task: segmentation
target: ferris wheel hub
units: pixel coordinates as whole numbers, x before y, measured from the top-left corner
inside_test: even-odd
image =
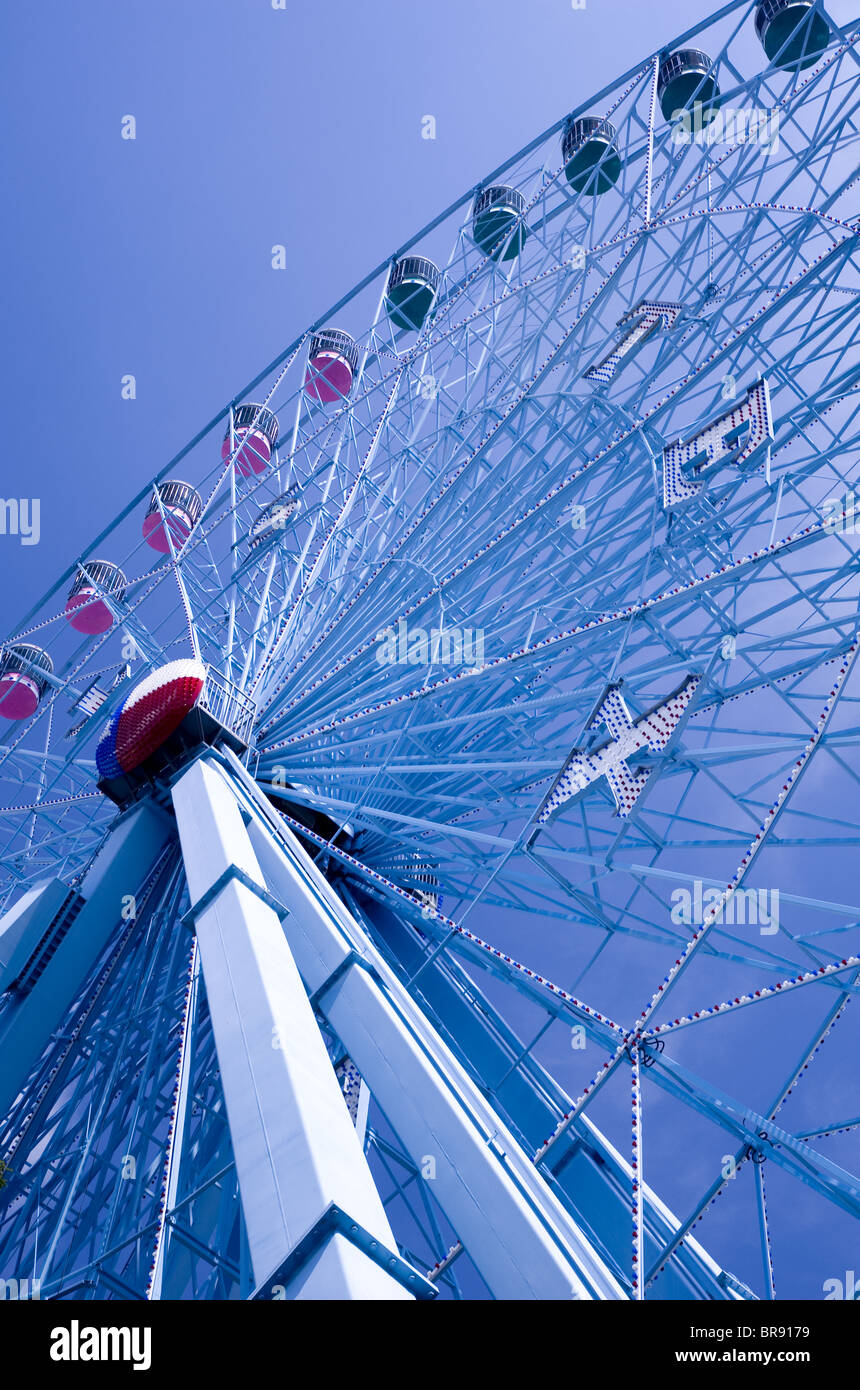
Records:
[[[160,667],[133,688],[112,715],[96,748],[96,764],[100,775],[99,790],[121,807],[146,795],[175,774],[205,747],[227,746],[240,755],[247,750],[254,713],[253,702],[217,672],[195,659],[184,659]]]

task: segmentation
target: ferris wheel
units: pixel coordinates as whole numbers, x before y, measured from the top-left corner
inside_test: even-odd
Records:
[[[436,219],[296,341],[161,470],[7,637],[0,658],[3,800],[0,816],[0,1277],[35,1281],[44,1299],[408,1298],[749,1299],[813,1293],[835,1268],[799,1265],[805,1221],[824,1221],[837,1250],[860,1212],[856,1055],[860,935],[851,869],[858,850],[858,579],[854,495],[860,441],[857,266],[858,40],[811,0],[737,0],[588,99]]]

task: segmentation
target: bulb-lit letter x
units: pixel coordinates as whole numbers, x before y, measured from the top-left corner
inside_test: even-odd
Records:
[[[601,777],[605,777],[612,793],[619,817],[628,818],[653,769],[643,768],[631,769],[627,760],[637,751],[647,749],[655,754],[664,751],[675,734],[701,680],[701,674],[691,674],[667,700],[657,705],[634,721],[623,697],[620,683],[610,685],[603,694],[587,726],[587,731],[595,731],[605,724],[610,737],[589,751],[574,748],[544,798],[536,818],[536,828],[548,822],[563,807],[576,799]]]

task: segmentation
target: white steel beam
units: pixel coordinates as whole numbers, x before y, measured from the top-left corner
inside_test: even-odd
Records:
[[[176,781],[173,796],[231,1134],[254,1275],[261,1296],[324,1299],[409,1299],[413,1294],[377,1261],[384,1248],[386,1264],[402,1265],[391,1230],[281,924],[270,899],[233,790],[212,765],[198,760]],[[349,1223],[376,1242],[375,1259],[343,1232]],[[350,1219],[337,1229],[324,1219],[333,1206]]]

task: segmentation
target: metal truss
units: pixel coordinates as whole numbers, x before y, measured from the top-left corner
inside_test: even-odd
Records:
[[[860,970],[860,913],[850,867],[856,854],[860,388],[857,267],[858,35],[828,19],[828,45],[806,69],[767,64],[747,0],[737,0],[667,47],[697,46],[711,58],[725,112],[767,112],[777,140],[680,141],[654,99],[661,49],[545,132],[483,181],[520,190],[527,235],[518,256],[495,260],[473,238],[472,191],[409,242],[442,270],[434,309],[417,333],[397,327],[386,309],[386,261],[233,399],[58,579],[5,642],[42,644],[54,661],[36,714],[3,730],[0,908],[14,914],[47,881],[81,897],[80,913],[0,1001],[2,1153],[0,1276],[41,1279],[42,1297],[149,1298],[307,1297],[324,1284],[339,1297],[769,1298],[800,1288],[785,1209],[827,1210],[837,1244],[860,1209],[852,1002]],[[106,718],[147,671],[192,653],[254,709],[246,757],[213,752],[155,786],[145,805],[123,815],[95,788],[94,746]],[[567,182],[560,137],[567,120],[586,114],[611,121],[622,166],[615,186],[595,197]],[[83,640],[64,620],[65,589],[94,554],[121,565],[128,582],[108,633]],[[154,560],[139,527],[161,479],[193,478],[203,513],[188,537]],[[304,388],[310,335],[331,323],[351,333],[358,353],[349,396],[326,404]],[[237,470],[236,407],[250,401],[278,416],[275,455],[259,476]],[[289,1048],[247,1043],[223,986],[244,940],[242,1018],[302,1020]],[[238,1116],[249,1075],[261,1082],[261,1115],[292,1114],[305,1157],[292,1168],[276,1124]],[[297,505],[261,540],[260,513],[288,490]],[[693,1233],[719,1196],[708,1254]],[[271,953],[271,982],[249,965],[259,939]],[[314,1058],[312,1087],[290,1064],[296,1052]],[[401,1061],[399,1076],[374,1042],[374,1028]],[[731,1203],[750,1214],[748,1223],[721,1219]],[[234,939],[218,936],[228,901]]]

